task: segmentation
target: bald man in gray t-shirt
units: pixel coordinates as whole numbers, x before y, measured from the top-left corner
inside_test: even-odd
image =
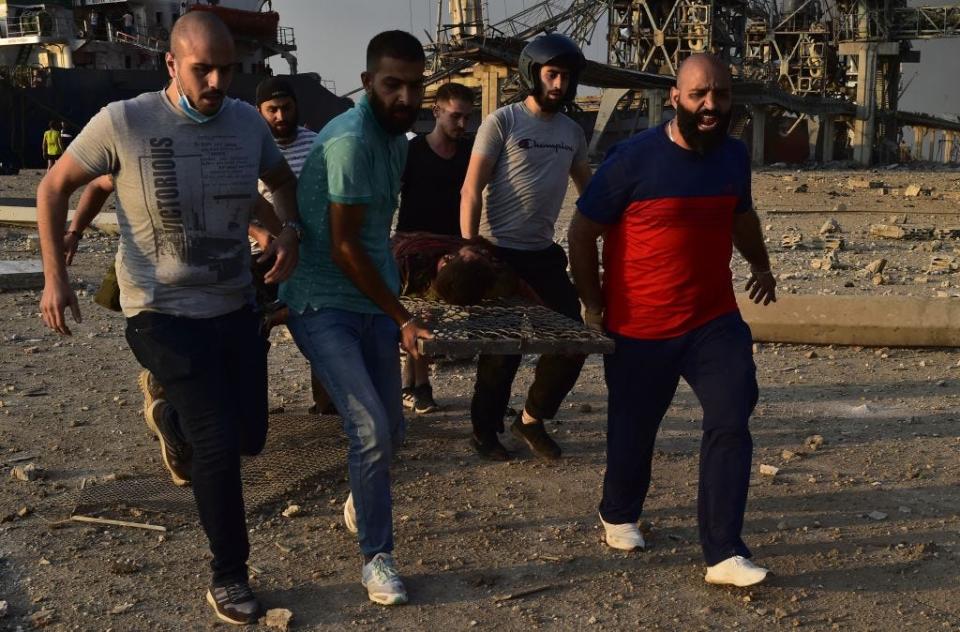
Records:
[[[547,64],[539,68],[539,87],[522,102],[500,108],[485,119],[478,132],[461,196],[461,231],[464,238],[484,237],[495,245],[495,255],[506,263],[534,290],[545,306],[580,322],[580,301],[566,271],[568,257],[554,239],[555,224],[571,177],[581,193],[591,177],[584,133],[578,124],[559,111],[563,95],[568,92],[569,70]],[[510,430],[538,456],[551,461],[560,457],[561,449],[546,432],[543,420],[553,418],[579,375],[584,356],[546,355],[541,357],[523,410],[513,422]],[[511,394],[512,383],[520,364],[520,356],[480,356],[471,411],[473,426],[472,446],[485,458],[500,460],[511,458],[496,435],[504,430],[503,420]]]

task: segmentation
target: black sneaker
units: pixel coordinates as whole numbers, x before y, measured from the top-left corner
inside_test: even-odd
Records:
[[[218,587],[210,587],[207,592],[206,599],[215,612],[218,618],[228,623],[239,625],[256,623],[259,619],[262,612],[261,606],[246,580]]]
[[[495,432],[490,432],[489,435],[479,436],[475,431],[471,437],[470,441],[472,446],[480,456],[486,459],[496,461],[507,461],[511,458],[510,454],[507,450],[500,442]]]
[[[515,420],[511,427],[513,435],[526,443],[534,454],[546,460],[558,460],[561,456],[562,450],[547,433],[542,420],[529,424],[522,421],[522,412]]]
[[[428,383],[414,387],[414,412],[418,414],[426,414],[434,411],[439,408],[432,395],[432,386]]]
[[[191,484],[192,447],[180,438],[170,424],[165,412],[169,405],[167,401],[162,399],[156,399],[144,413],[145,419],[148,426],[159,440],[163,462],[170,473],[174,484],[183,487]]]
[[[415,387],[403,387],[401,390],[401,398],[403,407],[407,409],[414,410],[416,405],[416,400]]]

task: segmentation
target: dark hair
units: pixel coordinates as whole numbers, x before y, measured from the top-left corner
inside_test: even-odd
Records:
[[[472,89],[462,84],[452,82],[441,85],[436,92],[435,98],[436,102],[449,102],[453,100],[460,100],[472,105],[476,96]]]
[[[487,260],[465,260],[458,254],[439,270],[433,284],[437,294],[442,301],[454,305],[469,305],[476,304],[482,301],[495,284],[497,277],[496,271]]]
[[[52,130],[57,128],[58,126],[59,128],[60,121],[57,119],[51,119],[49,123],[48,129]]]
[[[387,57],[409,62],[425,62],[426,57],[421,42],[415,37],[409,33],[401,30],[392,30],[379,33],[368,43],[366,58],[366,68],[368,72],[375,72],[381,59]]]

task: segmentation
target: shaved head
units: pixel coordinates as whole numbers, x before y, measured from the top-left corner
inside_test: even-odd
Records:
[[[200,45],[204,45],[216,48],[226,47],[233,48],[233,36],[228,28],[219,17],[212,13],[205,11],[190,11],[176,21],[170,35],[171,51],[176,57],[184,54]]]
[[[184,96],[192,107],[207,117],[215,115],[220,109],[232,80],[235,69],[235,48],[232,34],[220,18],[210,12],[195,10],[187,13],[177,20],[170,36],[171,50],[166,55],[166,65],[172,81],[167,91],[172,103],[178,103],[180,96]]]
[[[680,133],[680,145],[704,155],[722,144],[726,138],[730,120],[732,103],[732,79],[727,65],[713,54],[695,54],[683,61],[677,70],[677,86],[671,89],[671,100],[676,113],[675,123]]]
[[[707,78],[713,81],[725,82],[729,85],[731,78],[728,66],[716,56],[711,54],[701,53],[686,58],[680,65],[677,71],[677,85],[703,78]]]

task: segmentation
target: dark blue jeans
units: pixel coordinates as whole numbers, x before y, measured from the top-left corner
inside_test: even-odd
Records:
[[[139,363],[154,374],[165,389],[168,403],[166,419],[193,448],[192,486],[201,522],[210,544],[214,585],[223,585],[247,578],[247,561],[249,550],[240,472],[240,455],[256,455],[262,450],[267,435],[267,342],[259,333],[259,320],[251,309],[245,308],[222,316],[206,319],[194,319],[144,311],[127,319],[126,338]]]
[[[700,449],[698,511],[700,541],[707,564],[713,565],[734,555],[751,556],[741,537],[751,467],[752,440],[747,424],[759,397],[750,330],[737,311],[717,318],[680,337],[663,340],[641,340],[614,335],[617,350],[604,358],[608,398],[607,469],[605,474],[600,514],[606,522],[618,525],[639,520],[650,482],[654,443],[659,426],[672,400],[681,376],[691,387],[703,409],[703,433]]]
[[[324,308],[299,314],[291,310],[288,326],[300,350],[309,361],[313,372],[320,380],[332,399],[341,417],[344,430],[349,440],[348,460],[349,482],[357,517],[358,539],[362,553],[371,557],[381,552],[392,552],[394,546],[392,516],[390,465],[394,450],[403,440],[407,426],[402,412],[398,326],[385,314],[365,314],[330,308]]]

